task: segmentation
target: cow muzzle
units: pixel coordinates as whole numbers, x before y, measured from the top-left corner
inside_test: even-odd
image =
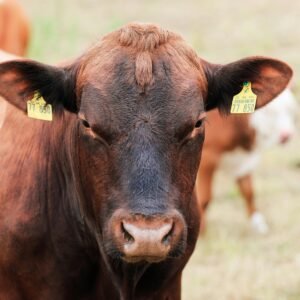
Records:
[[[161,215],[146,215],[129,213],[121,209],[114,213],[109,222],[107,232],[116,247],[121,254],[122,259],[130,263],[135,263],[143,261],[150,262],[159,262],[166,259],[168,257],[173,257],[178,256],[183,253],[186,243],[186,224],[181,214],[175,210]]]
[[[287,131],[284,131],[280,133],[279,140],[280,144],[285,144],[291,139],[292,133]]]

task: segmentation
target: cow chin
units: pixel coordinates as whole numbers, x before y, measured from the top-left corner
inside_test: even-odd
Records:
[[[156,263],[161,262],[169,258],[174,258],[179,257],[185,252],[187,236],[187,227],[183,217],[178,211],[173,210],[166,213],[147,216],[139,213],[130,213],[123,209],[118,209],[112,216],[107,224],[104,237],[106,253],[111,257],[115,259],[121,259],[127,263]]]

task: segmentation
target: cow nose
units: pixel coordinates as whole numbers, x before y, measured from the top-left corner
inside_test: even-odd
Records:
[[[152,258],[152,260],[159,260],[166,257],[171,247],[171,240],[174,223],[172,220],[158,222],[147,224],[147,222],[143,222],[134,220],[127,220],[122,222],[122,227],[124,243],[124,253],[126,257],[132,260],[138,259],[139,260],[144,257],[147,258]]]
[[[116,244],[121,253],[124,260],[133,263],[142,261],[153,262],[158,262],[163,260],[178,247],[185,243],[185,223],[182,216],[176,212],[165,215],[146,216],[142,214],[132,214],[126,215],[124,214],[113,216],[112,229],[112,234]]]
[[[287,143],[290,139],[291,138],[291,134],[288,132],[282,132],[280,135],[280,143],[283,144]]]

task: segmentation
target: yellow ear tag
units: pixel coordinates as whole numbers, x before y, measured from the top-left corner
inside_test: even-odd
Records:
[[[52,121],[52,106],[49,104],[47,104],[43,97],[37,92],[35,92],[33,97],[31,100],[27,101],[27,111],[28,117],[41,120]]]
[[[241,113],[239,114],[252,113],[256,110],[255,109],[257,95],[252,92],[251,86],[251,82],[244,82],[243,84],[243,88],[241,92],[233,97],[232,105],[231,106],[231,113],[234,114]]]

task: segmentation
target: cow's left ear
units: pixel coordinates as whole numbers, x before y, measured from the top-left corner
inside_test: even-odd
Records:
[[[49,104],[53,105],[54,109],[59,109],[60,106],[72,112],[76,112],[76,95],[75,91],[76,69],[74,65],[66,67],[56,67],[28,60],[16,60],[0,64],[0,95],[4,97],[9,102],[21,110],[26,111],[27,107],[27,101],[32,99],[35,93],[38,92],[45,100]]]
[[[206,109],[209,110],[215,108],[219,108],[222,112],[229,113],[231,106],[233,97],[241,91],[244,82],[251,82],[252,90],[257,96],[256,105],[256,109],[263,106],[269,102],[285,89],[293,74],[292,69],[285,63],[281,61],[265,57],[250,57],[225,65],[218,65],[209,63],[203,60],[201,60],[208,82],[208,90],[206,102]]]

